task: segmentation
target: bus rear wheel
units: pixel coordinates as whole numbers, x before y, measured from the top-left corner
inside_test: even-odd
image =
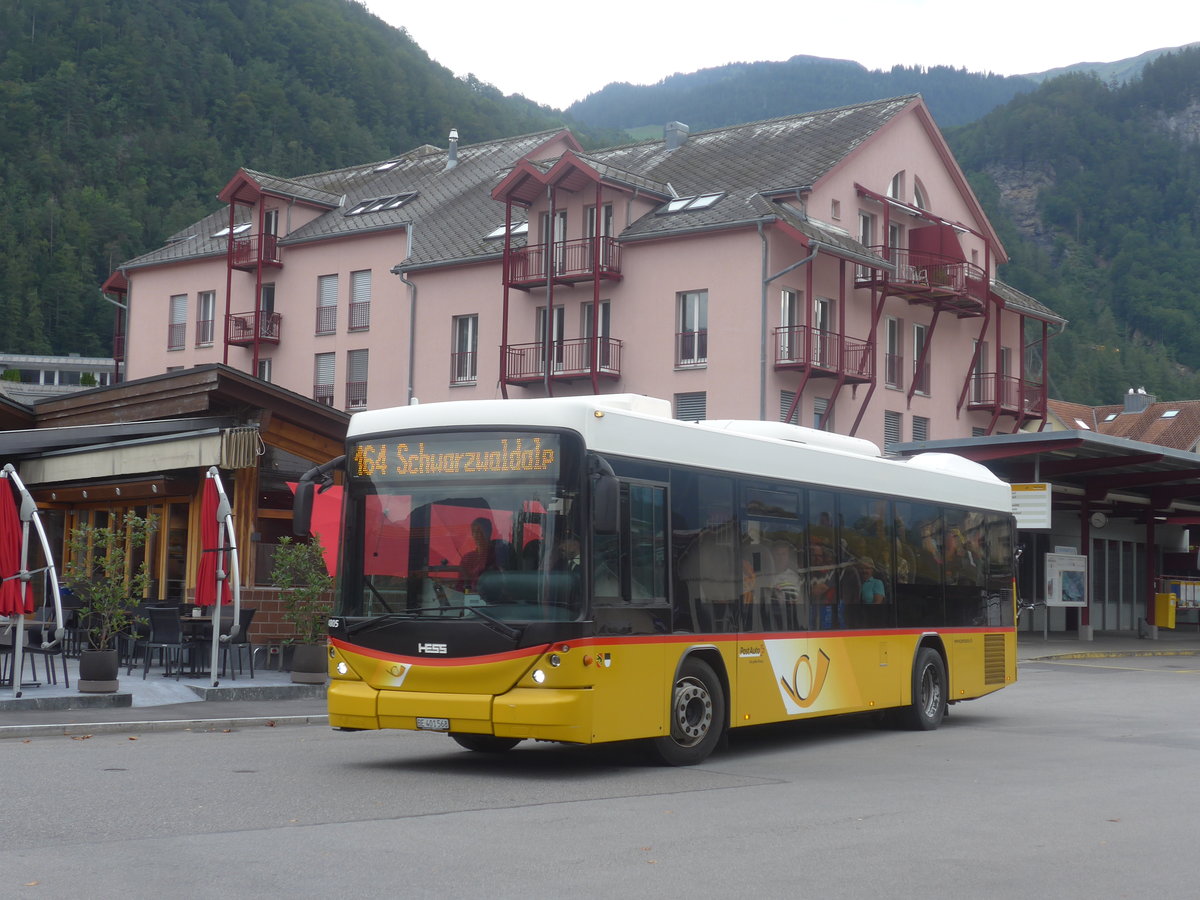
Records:
[[[476,752],[489,753],[501,753],[510,750],[520,743],[520,738],[506,738],[489,735],[461,733],[451,733],[450,737],[458,744],[465,749]]]
[[[930,647],[921,647],[917,653],[913,669],[912,698],[910,705],[899,711],[899,724],[911,730],[933,730],[939,727],[946,713],[948,694],[948,683],[945,665],[940,654]]]
[[[722,735],[726,716],[724,696],[720,681],[711,667],[701,659],[689,658],[682,665],[673,688],[670,716],[671,735],[653,739],[651,745],[658,759],[667,765],[681,766],[698,764],[708,757],[716,747]]]

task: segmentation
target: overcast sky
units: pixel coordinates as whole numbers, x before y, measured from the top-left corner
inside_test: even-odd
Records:
[[[616,80],[650,85],[672,74],[731,63],[786,59],[800,54],[854,60],[873,70],[896,65],[946,65],[1006,75],[1040,72],[1080,62],[1109,62],[1200,40],[1200,23],[1190,5],[1176,0],[1090,0],[1007,0],[991,5],[964,0],[863,0],[826,4],[799,4],[792,0],[762,0],[707,7],[713,12],[698,13],[699,6],[652,0],[612,0],[577,4],[484,2],[468,0],[444,4],[365,0],[366,6],[387,23],[404,29],[433,59],[460,75],[470,73],[508,94],[519,93],[539,103],[561,109]]]

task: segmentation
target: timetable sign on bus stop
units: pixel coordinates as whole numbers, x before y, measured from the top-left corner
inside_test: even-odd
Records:
[[[1049,530],[1051,526],[1051,507],[1052,487],[1050,483],[1021,483],[1011,485],[1012,507],[1018,529],[1029,530]]]

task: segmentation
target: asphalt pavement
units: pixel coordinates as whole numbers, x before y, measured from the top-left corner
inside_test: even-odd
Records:
[[[60,734],[78,737],[92,733],[168,730],[223,730],[300,725],[327,725],[325,686],[292,684],[289,672],[258,668],[251,679],[248,670],[235,678],[196,678],[165,677],[156,669],[143,678],[140,671],[122,672],[116,694],[81,694],[77,687],[77,660],[67,660],[69,686],[59,666],[58,684],[49,684],[43,660],[38,659],[37,686],[23,686],[20,698],[15,700],[11,686],[0,688],[0,739]],[[1181,655],[1200,655],[1200,628],[1193,624],[1173,630],[1159,629],[1157,639],[1142,639],[1128,632],[1096,634],[1091,641],[1081,641],[1074,632],[1020,632],[1018,639],[1018,663],[1049,659]],[[34,679],[27,667],[25,681]]]

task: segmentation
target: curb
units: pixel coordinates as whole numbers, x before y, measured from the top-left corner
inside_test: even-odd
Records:
[[[1200,656],[1200,649],[1175,649],[1173,650],[1143,650],[1121,651],[1084,651],[1048,654],[1044,656],[1026,657],[1023,662],[1064,660],[1101,659],[1147,657]]]
[[[271,727],[305,725],[328,725],[328,715],[303,715],[299,716],[274,716],[140,721],[0,726],[0,739],[41,737],[48,736],[88,737],[95,734],[109,734],[135,732],[193,731],[228,731],[251,727]]]

